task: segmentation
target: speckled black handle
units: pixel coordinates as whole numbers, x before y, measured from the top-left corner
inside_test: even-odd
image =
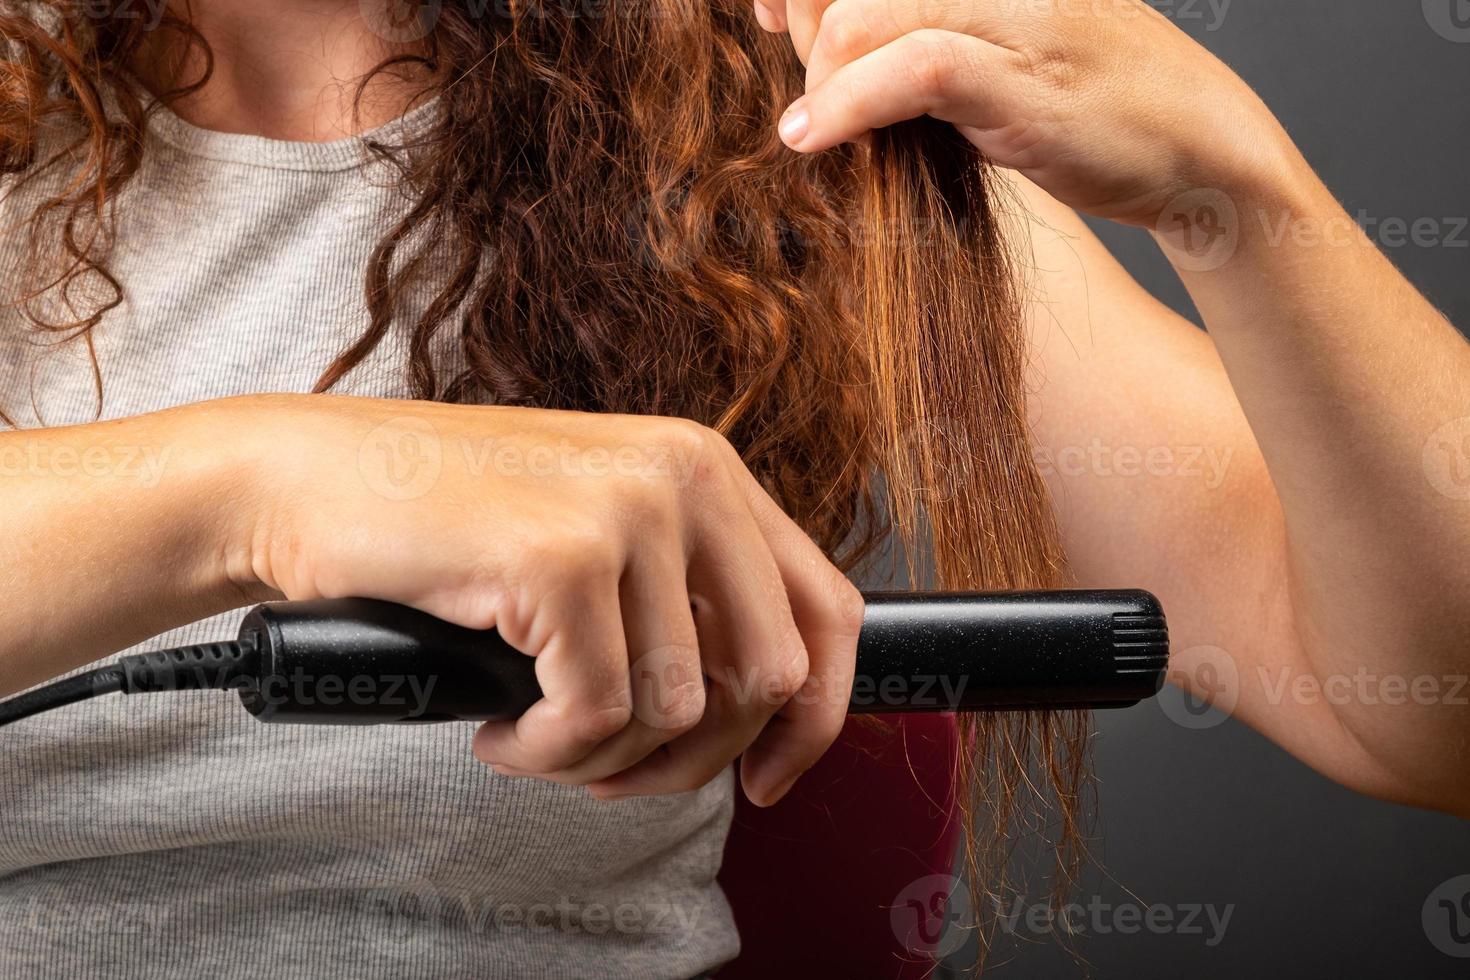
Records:
[[[1168,661],[1167,631],[1159,602],[1147,592],[1133,590],[993,593],[869,593],[849,711],[855,713],[1127,707],[1153,695],[1160,689]],[[373,600],[348,599],[266,604],[252,611],[242,624],[240,647],[258,652],[258,682],[239,691],[246,708],[261,721],[322,724],[379,724],[515,718],[541,697],[532,661],[493,632],[462,629],[407,607]]]

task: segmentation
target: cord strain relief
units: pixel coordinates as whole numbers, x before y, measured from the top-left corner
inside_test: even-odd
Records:
[[[124,657],[118,663],[122,671],[122,692],[130,694],[162,691],[228,689],[246,683],[254,677],[258,656],[253,646],[229,641],[194,645]]]

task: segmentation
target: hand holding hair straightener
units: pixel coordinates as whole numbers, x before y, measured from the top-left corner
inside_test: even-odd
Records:
[[[245,709],[262,722],[351,725],[515,719],[542,697],[533,659],[514,649],[494,631],[467,630],[398,604],[360,598],[264,604],[247,614],[237,640],[140,654],[0,704],[0,725],[95,696],[216,689],[237,691]],[[988,593],[869,593],[857,654],[857,676],[847,701],[849,713],[1124,707],[1150,697],[1161,688],[1168,661],[1167,627],[1157,599],[1142,590]]]

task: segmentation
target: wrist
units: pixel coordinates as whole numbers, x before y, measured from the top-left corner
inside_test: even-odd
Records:
[[[228,608],[278,598],[264,562],[265,549],[280,524],[283,498],[280,487],[291,482],[287,475],[302,454],[293,449],[300,426],[292,422],[302,418],[297,401],[308,396],[271,394],[239,396],[195,404],[184,408],[192,497],[198,506],[194,532],[200,564],[196,571],[204,591],[223,600]]]
[[[1286,133],[1268,112],[1227,141],[1231,148],[1201,162],[1192,163],[1150,230],[1168,259],[1182,277],[1240,267],[1242,257],[1262,247],[1273,247],[1292,232],[1299,220],[1321,208],[1325,189]]]

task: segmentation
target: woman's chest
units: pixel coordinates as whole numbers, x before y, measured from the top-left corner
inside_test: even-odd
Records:
[[[70,261],[56,229],[31,232],[24,218],[40,192],[9,197],[0,212],[0,278],[7,300],[0,308],[0,409],[22,428],[95,420],[101,418],[126,416],[201,400],[247,393],[311,390],[334,360],[372,325],[365,283],[374,248],[395,219],[399,195],[357,173],[302,173],[243,167],[200,168],[174,164],[144,168],[120,197],[101,267],[64,275]],[[403,332],[390,327],[375,351],[335,390],[379,397],[405,397]],[[84,337],[77,328],[99,310],[102,315]]]

